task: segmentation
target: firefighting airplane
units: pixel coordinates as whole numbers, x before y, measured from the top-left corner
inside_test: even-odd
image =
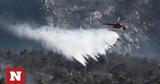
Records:
[[[123,28],[123,30],[124,30],[128,29],[128,25],[127,24],[117,23],[105,23],[98,19],[101,23],[103,25],[113,26],[112,27],[112,28],[119,29]]]

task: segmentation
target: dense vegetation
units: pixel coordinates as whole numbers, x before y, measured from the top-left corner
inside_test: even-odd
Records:
[[[109,54],[103,55],[97,60],[100,62],[96,62],[96,61],[92,59],[88,60],[89,62],[86,67],[75,61],[75,62],[67,60],[62,55],[51,52],[40,50],[25,49],[25,50],[19,53],[13,52],[8,50],[7,52],[3,51],[0,51],[0,84],[5,84],[5,68],[8,67],[25,67],[27,70],[27,84],[160,84],[160,64],[159,60],[136,57],[130,57],[129,55],[123,56],[119,55],[114,52]]]

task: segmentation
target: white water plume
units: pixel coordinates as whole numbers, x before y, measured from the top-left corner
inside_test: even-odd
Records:
[[[86,58],[90,57],[96,60],[96,57],[98,53],[103,54],[105,54],[105,50],[111,48],[112,45],[114,45],[119,37],[118,34],[112,31],[105,29],[74,29],[68,30],[56,28],[53,28],[49,26],[45,26],[38,28],[34,28],[28,25],[24,24],[22,25],[17,25],[12,28],[12,32],[13,30],[18,36],[23,37],[40,42],[42,43],[43,47],[44,47],[57,53],[57,52],[62,54],[66,56],[67,58],[71,60],[75,59],[84,65],[86,65]]]

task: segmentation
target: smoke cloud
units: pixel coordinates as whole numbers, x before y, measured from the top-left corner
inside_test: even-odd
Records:
[[[110,47],[113,45],[114,45],[119,37],[117,33],[109,30],[107,29],[72,29],[68,30],[66,29],[54,28],[49,26],[45,26],[38,28],[34,28],[31,26],[26,24],[23,24],[19,25],[13,25],[11,31],[14,31],[15,34],[23,38],[25,37],[26,38],[37,41],[37,42],[41,42],[42,46],[48,49],[48,50],[52,50],[53,52],[60,53],[67,57],[68,59],[72,60],[74,59],[80,62],[81,64],[86,65],[86,59],[88,59],[90,57],[96,60],[96,57],[98,53],[103,54],[105,54],[106,49],[112,48]]]

